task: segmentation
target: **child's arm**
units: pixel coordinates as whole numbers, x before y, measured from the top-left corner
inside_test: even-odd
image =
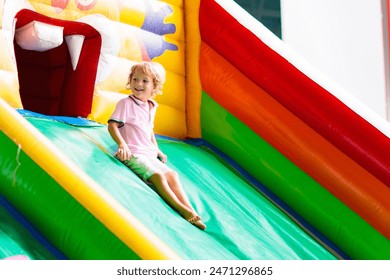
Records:
[[[108,130],[111,136],[118,146],[118,149],[115,155],[119,160],[123,161],[131,159],[132,153],[119,131],[119,123],[114,121],[110,121],[108,125]]]
[[[154,144],[156,145],[158,152],[158,157],[164,164],[167,160],[167,156],[159,149],[158,144],[156,140],[155,135],[156,134],[152,133],[152,139],[151,139]]]

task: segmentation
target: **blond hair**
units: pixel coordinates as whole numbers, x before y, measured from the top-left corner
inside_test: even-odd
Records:
[[[144,61],[144,62],[137,63],[132,66],[130,70],[130,72],[126,86],[126,89],[130,89],[130,86],[132,78],[134,74],[137,69],[141,70],[143,73],[151,77],[154,85],[155,91],[153,97],[157,94],[162,94],[162,90],[165,79],[166,73],[164,68],[160,63],[154,62],[148,62]]]

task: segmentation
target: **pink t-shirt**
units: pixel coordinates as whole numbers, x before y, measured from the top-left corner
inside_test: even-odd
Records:
[[[130,95],[130,96],[120,100],[117,104],[115,109],[110,118],[109,121],[114,121],[119,123],[119,130],[122,136],[134,155],[144,155],[153,157],[157,157],[157,147],[152,141],[155,114],[158,104],[153,100],[149,100],[149,102],[143,102]],[[152,106],[149,105],[150,102]]]

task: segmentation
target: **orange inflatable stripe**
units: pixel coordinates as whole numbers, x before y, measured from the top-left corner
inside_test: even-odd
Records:
[[[389,225],[390,217],[390,189],[369,172],[338,149],[294,115],[230,64],[202,41],[200,70],[203,89],[217,102],[247,125],[261,137],[283,154],[303,170],[385,236],[390,239],[390,229]],[[223,81],[214,82],[218,79]]]

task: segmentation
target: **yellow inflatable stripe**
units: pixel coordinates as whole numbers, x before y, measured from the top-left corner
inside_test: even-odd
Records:
[[[185,139],[187,135],[185,119],[185,112],[165,105],[161,104],[157,110],[155,121],[155,127],[154,132],[157,134],[163,135],[179,139]]]
[[[149,230],[126,209],[101,187],[81,170],[71,161],[41,133],[13,109],[0,97],[0,129],[11,139],[17,144],[21,146],[23,151],[44,170],[51,176],[70,194],[130,248],[143,259],[163,260],[166,259],[181,259],[178,255]]]
[[[168,24],[171,23],[175,24],[176,28],[176,31],[172,34],[165,34],[164,36],[165,38],[169,38],[183,42],[185,41],[185,28],[183,18],[184,20],[184,12],[183,7],[178,6],[170,4],[171,9],[172,8],[173,12],[169,15],[167,15],[164,21],[164,22]]]
[[[185,1],[185,21],[186,31],[185,29],[186,37],[186,53],[185,57],[186,75],[186,85],[187,95],[186,99],[187,117],[187,125],[188,137],[197,138],[201,138],[200,117],[201,98],[202,90],[199,72],[200,49],[201,41],[199,29],[199,20],[198,22],[199,12],[200,0],[193,0],[189,1]]]
[[[88,117],[88,119],[104,124],[107,124],[109,118],[114,110],[117,103],[120,99],[125,98],[125,95],[120,93],[111,91],[95,90],[93,100],[91,113]]]

